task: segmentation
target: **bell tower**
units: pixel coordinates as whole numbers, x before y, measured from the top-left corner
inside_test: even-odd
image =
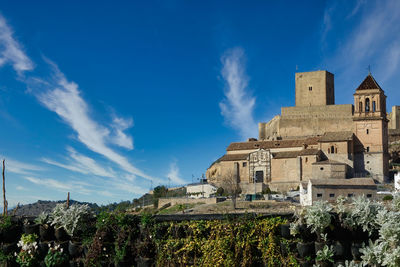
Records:
[[[356,137],[356,141],[354,145],[355,158],[354,159],[356,176],[369,176],[383,183],[388,176],[388,121],[386,117],[386,97],[382,89],[370,73],[358,87],[354,95],[353,131]]]

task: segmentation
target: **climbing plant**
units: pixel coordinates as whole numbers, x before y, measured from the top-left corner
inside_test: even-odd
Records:
[[[279,225],[286,222],[279,217],[271,218],[243,217],[245,218],[230,220],[197,221],[174,223],[161,223],[156,225],[156,230],[155,240],[157,251],[157,256],[156,260],[158,266],[257,266],[261,265],[268,266],[295,266],[296,262],[293,254],[287,249],[285,253],[281,248],[280,235],[277,233]]]

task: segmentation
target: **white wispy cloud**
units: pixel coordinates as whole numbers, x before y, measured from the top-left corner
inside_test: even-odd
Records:
[[[33,64],[31,60],[27,56],[22,49],[20,44],[14,39],[12,31],[8,24],[7,24],[5,19],[0,13],[0,66],[6,64],[10,64],[13,66],[14,70],[20,73],[24,71],[31,70],[33,69]]]
[[[111,131],[106,127],[100,124],[91,117],[89,113],[89,108],[82,96],[77,84],[73,82],[68,81],[64,75],[54,63],[48,62],[52,65],[54,73],[52,81],[48,84],[43,83],[40,85],[45,87],[44,92],[37,93],[36,95],[39,100],[45,107],[54,112],[68,125],[74,130],[77,135],[77,139],[91,150],[105,157],[111,161],[117,164],[125,171],[130,174],[139,176],[151,180],[159,180],[145,173],[131,164],[126,157],[122,156],[109,146],[109,139],[114,140],[114,143],[118,142],[120,146],[128,147],[133,147],[132,143],[127,142],[128,138],[123,132],[132,122],[120,119],[114,120],[114,124],[116,128],[120,133],[119,137],[115,138],[111,136]]]
[[[5,166],[6,172],[11,172],[11,173],[27,175],[31,174],[33,172],[44,171],[45,169],[39,166],[27,163],[22,162],[17,160],[4,157],[1,158],[5,158]]]
[[[26,180],[37,185],[38,185],[53,189],[63,192],[75,192],[86,195],[92,193],[92,190],[90,190],[85,186],[79,183],[71,182],[62,182],[54,179],[42,178],[38,178],[30,176],[24,177]]]
[[[350,2],[342,0],[341,2],[334,1],[325,8],[325,17],[329,17],[329,23],[323,22],[324,27],[332,28],[332,37],[322,41],[325,42],[330,42],[332,47],[335,47],[335,51],[328,60],[329,64],[340,70],[344,75],[349,76],[349,79],[354,79],[354,74],[361,69],[365,72],[367,66],[371,64],[373,73],[377,75],[382,83],[392,78],[397,77],[400,73],[400,34],[400,1],[396,0],[378,1],[369,1],[359,0],[354,2]],[[349,4],[353,3],[349,10],[340,8]],[[339,40],[335,40],[338,35],[344,35],[345,37]]]
[[[16,190],[23,191],[27,191],[28,189],[22,186],[16,186]]]
[[[185,184],[185,182],[181,177],[179,168],[175,159],[170,165],[169,167],[169,171],[167,175],[167,177],[171,179],[171,180],[174,184],[179,185]]]
[[[132,184],[138,176],[162,184],[162,180],[152,177],[136,167],[124,156],[119,153],[112,147],[113,145],[132,150],[134,146],[132,137],[126,131],[133,126],[133,118],[112,115],[112,122],[108,124],[97,121],[91,116],[89,107],[76,83],[67,80],[65,76],[54,63],[45,58],[46,63],[52,70],[50,77],[45,78],[32,75],[21,77],[21,81],[26,83],[28,93],[32,93],[48,109],[54,112],[68,125],[73,129],[79,141],[92,151],[99,154],[119,166],[118,175],[113,169],[104,167],[91,158],[82,154],[71,148],[67,148],[68,154],[64,163],[48,158],[41,159],[46,163],[80,173],[88,175],[93,174],[97,176],[115,178],[110,180],[102,180],[102,186],[75,181],[63,181],[37,177],[36,171],[43,171],[41,167],[9,159],[8,171],[23,175],[26,180],[34,184],[61,191],[71,191],[83,194],[90,194],[98,191],[105,196],[115,196],[115,192],[125,192],[139,194],[146,190],[137,184]],[[11,29],[7,24],[4,18],[0,14],[0,67],[10,63],[18,74],[34,68],[34,64],[28,56],[23,52],[22,47],[13,37]],[[23,186],[18,186],[17,190],[23,190]],[[95,176],[90,177],[96,180]],[[108,189],[113,189],[110,193]]]
[[[113,132],[110,136],[109,140],[110,142],[119,146],[122,147],[129,149],[133,149],[133,141],[131,136],[130,136],[123,132],[133,126],[133,119],[131,118],[126,119],[119,117],[114,116],[112,125],[111,126],[113,130]]]
[[[98,176],[107,177],[116,177],[115,172],[111,168],[107,169],[98,164],[95,160],[79,153],[72,148],[67,146],[67,148],[69,155],[68,160],[70,161],[67,163],[62,163],[46,158],[42,158],[42,161],[46,163],[76,172],[84,174],[93,174]]]
[[[224,117],[226,122],[232,127],[239,132],[240,136],[245,139],[249,137],[254,137],[257,133],[257,125],[253,117],[253,112],[255,104],[255,98],[250,93],[248,87],[248,78],[245,72],[244,62],[245,58],[243,49],[239,48],[235,48],[227,51],[221,58],[223,66],[221,72],[226,84],[225,86],[224,93],[226,98],[220,103],[221,112]]]

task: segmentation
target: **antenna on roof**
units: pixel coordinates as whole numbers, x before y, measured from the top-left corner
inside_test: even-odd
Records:
[[[368,74],[371,75],[371,68],[369,64],[367,70],[368,68]]]
[[[296,65],[296,72],[298,69],[298,65]]]

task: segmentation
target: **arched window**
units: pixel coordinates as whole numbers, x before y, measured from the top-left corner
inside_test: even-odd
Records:
[[[372,103],[372,111],[375,112],[376,110],[376,103],[374,100]]]
[[[335,149],[334,146],[331,146],[331,153],[334,154],[335,153]]]
[[[361,101],[359,103],[359,112],[362,112],[363,110],[363,105]]]
[[[370,99],[368,98],[366,98],[365,103],[365,112],[369,112],[370,110]]]

